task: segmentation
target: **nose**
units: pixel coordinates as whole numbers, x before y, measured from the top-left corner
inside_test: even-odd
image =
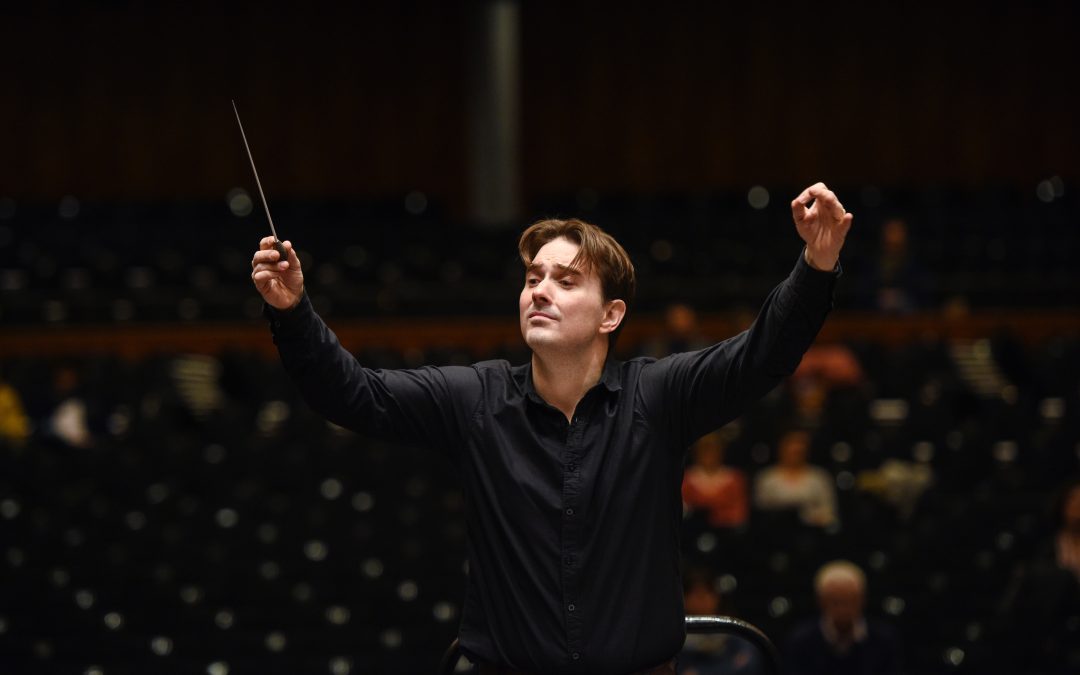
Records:
[[[542,306],[550,303],[550,297],[547,290],[548,286],[546,278],[537,283],[537,285],[532,288],[532,296],[534,305]]]

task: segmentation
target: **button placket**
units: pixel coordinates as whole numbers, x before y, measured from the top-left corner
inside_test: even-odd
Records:
[[[578,512],[580,491],[580,453],[583,435],[582,415],[574,415],[567,428],[564,456],[563,487],[563,509],[562,542],[563,563],[562,567],[563,603],[567,645],[570,658],[574,661],[580,660],[583,633],[580,608],[577,603],[580,570],[579,566],[580,516]]]

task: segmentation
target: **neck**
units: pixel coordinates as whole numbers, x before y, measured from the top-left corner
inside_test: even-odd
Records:
[[[538,394],[549,404],[561,411],[566,417],[568,421],[572,419],[575,408],[587,391],[599,382],[608,351],[606,339],[585,350],[572,353],[540,354],[534,350],[531,361],[533,384]]]

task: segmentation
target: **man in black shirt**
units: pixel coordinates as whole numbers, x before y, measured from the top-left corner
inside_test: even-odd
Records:
[[[852,220],[833,193],[821,182],[803,191],[791,204],[796,227],[806,246],[790,276],[771,292],[751,329],[709,348],[659,359],[640,358],[621,363],[608,355],[634,291],[634,269],[621,245],[597,227],[577,220],[542,220],[525,231],[518,246],[527,271],[519,302],[520,329],[532,352],[531,362],[513,367],[505,361],[480,362],[469,367],[427,367],[410,370],[371,371],[358,363],[314,312],[305,292],[299,261],[289,241],[284,262],[266,237],[253,259],[252,279],[267,304],[266,312],[284,366],[311,406],[335,423],[367,435],[443,447],[461,472],[466,500],[468,583],[459,636],[462,649],[485,673],[586,674],[674,673],[673,659],[685,638],[679,543],[682,468],[685,449],[699,437],[731,420],[795,369],[829,312],[841,248]]]

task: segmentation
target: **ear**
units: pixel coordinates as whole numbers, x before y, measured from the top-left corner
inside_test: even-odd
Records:
[[[601,324],[599,329],[601,334],[605,334],[613,332],[621,323],[626,313],[626,303],[620,299],[616,299],[610,301],[606,304]]]

